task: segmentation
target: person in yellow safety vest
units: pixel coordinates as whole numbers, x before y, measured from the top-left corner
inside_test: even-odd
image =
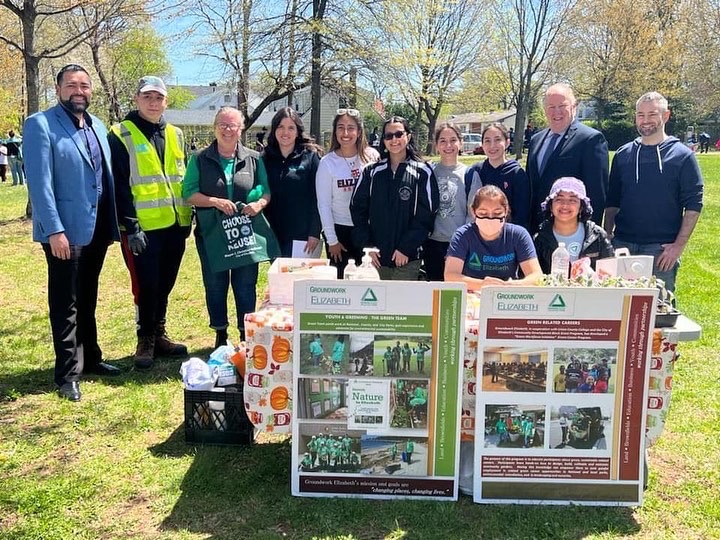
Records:
[[[112,127],[109,137],[117,195],[118,216],[121,228],[121,244],[123,256],[130,273],[132,287],[137,313],[137,346],[134,358],[135,366],[142,369],[151,367],[157,356],[187,356],[187,346],[170,340],[166,331],[166,318],[169,296],[174,286],[185,249],[185,242],[190,232],[191,218],[191,207],[185,203],[181,195],[182,181],[185,171],[184,137],[181,130],[165,122],[163,114],[167,106],[167,90],[163,80],[154,76],[146,76],[140,79],[135,97],[137,110],[130,112],[121,123]]]

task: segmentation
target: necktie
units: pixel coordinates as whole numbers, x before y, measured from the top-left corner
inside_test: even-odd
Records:
[[[561,135],[556,133],[552,133],[549,137],[545,146],[545,151],[542,157],[542,161],[540,165],[539,170],[540,175],[542,175],[549,161],[550,157],[553,153],[556,146],[557,140]]]

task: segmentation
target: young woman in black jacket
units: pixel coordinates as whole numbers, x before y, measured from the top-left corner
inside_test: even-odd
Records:
[[[321,223],[317,205],[315,178],[320,159],[320,148],[304,132],[304,124],[296,111],[289,107],[285,107],[277,111],[271,122],[271,128],[266,148],[262,155],[273,203],[266,211],[266,216],[279,242],[282,257],[291,257],[294,241],[306,242],[304,255],[308,256],[316,250],[320,241]]]
[[[564,242],[570,254],[571,262],[583,257],[589,257],[593,268],[597,259],[614,256],[614,250],[606,232],[598,225],[589,219],[592,215],[592,208],[590,200],[587,196],[584,184],[575,177],[564,177],[555,181],[548,196],[541,205],[546,218],[534,238],[534,242],[541,268],[545,274],[549,274],[551,269],[552,255],[559,242]]]

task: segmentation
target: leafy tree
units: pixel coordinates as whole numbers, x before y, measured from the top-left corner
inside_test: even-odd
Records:
[[[126,112],[135,107],[133,99],[136,92],[138,80],[145,75],[154,75],[165,79],[171,72],[171,65],[166,55],[164,41],[149,24],[145,24],[129,26],[129,21],[116,19],[98,28],[89,38],[88,45],[91,51],[94,65],[99,77],[104,95],[97,97],[106,101],[110,122],[113,123],[121,120]]]
[[[195,95],[184,88],[180,87],[168,87],[168,108],[177,109],[186,109],[190,103],[195,99]]]
[[[501,52],[499,69],[509,75],[511,100],[517,111],[515,126],[515,135],[514,146],[517,158],[521,157],[523,148],[522,139],[526,120],[537,102],[541,88],[554,72],[551,65],[561,56],[560,38],[568,31],[567,20],[576,0],[495,0],[492,5],[495,20],[499,25],[499,42],[495,45]]]
[[[27,91],[27,113],[31,114],[39,110],[40,83],[40,62],[44,59],[61,58],[84,42],[93,30],[106,21],[130,11],[135,7],[135,3],[121,0],[0,0],[0,10],[10,14],[15,18],[21,29],[21,33],[5,32],[0,33],[0,41],[21,53],[24,62]],[[81,14],[86,15],[88,24],[74,27],[66,23],[70,18],[74,19]]]
[[[485,10],[483,3],[473,0],[397,0],[390,2],[366,2],[366,10],[374,28],[365,32],[371,35],[376,32],[384,46],[375,48],[378,58],[378,65],[387,81],[393,81],[397,90],[414,110],[416,118],[415,131],[419,132],[421,123],[431,134],[443,109],[448,102],[454,87],[477,60],[483,40],[473,38],[483,26]],[[431,150],[428,142],[427,152]]]

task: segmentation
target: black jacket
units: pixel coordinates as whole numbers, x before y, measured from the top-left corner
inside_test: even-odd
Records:
[[[199,174],[199,192],[208,196],[227,199],[227,189],[225,175],[218,150],[216,139],[206,148],[196,154],[197,163]],[[249,203],[248,196],[257,185],[256,171],[259,158],[258,153],[239,144],[236,149],[233,180],[233,195],[232,200],[236,202]],[[217,211],[213,208],[206,208],[196,207],[196,213]],[[196,227],[196,233],[201,233],[199,220]]]
[[[609,169],[608,144],[602,133],[575,120],[570,125],[555,148],[544,171],[540,174],[538,168],[537,157],[544,144],[549,132],[547,128],[532,136],[526,164],[526,169],[531,187],[531,234],[538,232],[538,228],[544,217],[540,206],[549,193],[552,185],[558,178],[569,176],[578,178],[584,183],[588,196],[592,202],[593,212],[592,218],[597,224],[602,222],[609,182]]]
[[[397,249],[411,260],[416,260],[420,257],[419,250],[423,243],[433,231],[435,217],[439,204],[439,193],[437,181],[431,168],[425,163],[414,161],[401,162],[394,175],[386,158],[365,168],[353,194],[350,207],[354,228],[352,232],[353,242],[357,248],[376,247],[380,250],[381,265],[385,267],[393,267],[392,254]]]
[[[134,201],[130,186],[130,168],[128,151],[124,144],[116,134],[110,131],[108,135],[108,140],[111,151],[111,160],[115,184],[118,218],[120,224],[129,235],[139,232],[140,228],[138,222]],[[157,124],[144,120],[137,111],[131,111],[124,119],[132,122],[143,134],[154,147],[163,167],[164,165],[165,133],[166,123],[163,116]]]
[[[268,146],[262,156],[267,173],[272,202],[265,211],[266,216],[281,245],[293,240],[306,240],[311,236],[320,239],[321,225],[315,187],[315,178],[320,158],[316,152],[296,147],[292,153],[286,158],[279,152]]]
[[[592,221],[589,220],[585,222],[585,237],[581,251],[578,258],[589,257],[591,261],[592,268],[595,269],[595,263],[597,259],[605,258],[614,256],[614,249],[606,233],[602,228]],[[553,233],[552,223],[546,219],[541,225],[539,231],[534,238],[534,242],[539,262],[544,274],[549,274],[551,269],[552,257],[554,250],[558,247],[558,243]]]

